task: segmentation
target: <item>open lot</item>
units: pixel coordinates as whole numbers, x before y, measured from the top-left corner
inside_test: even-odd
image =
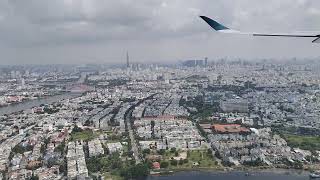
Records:
[[[320,150],[320,137],[316,136],[309,136],[295,135],[285,134],[283,136],[287,142],[290,147],[295,147],[300,148],[306,150]]]

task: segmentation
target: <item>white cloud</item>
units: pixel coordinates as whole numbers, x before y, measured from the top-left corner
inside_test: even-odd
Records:
[[[95,56],[104,57],[114,57],[109,52],[120,54],[127,49],[132,48],[137,51],[136,56],[158,59],[172,59],[189,56],[232,56],[253,57],[314,56],[318,55],[318,49],[310,44],[310,40],[274,39],[241,37],[235,36],[228,37],[217,35],[203,22],[199,19],[198,15],[207,15],[237,29],[259,31],[320,30],[320,11],[315,7],[320,7],[320,1],[294,0],[191,0],[102,0],[30,0],[26,1],[16,0],[2,0],[0,4],[0,28],[1,48],[9,49],[5,55],[5,59],[14,59],[18,62],[25,57],[10,52],[23,51],[36,62],[39,48],[46,48],[46,54],[40,57],[48,61],[56,56],[56,51],[67,51],[76,47],[79,48],[78,54],[71,55],[83,59],[85,54],[92,52]],[[60,59],[68,59],[61,54]],[[150,49],[149,53],[143,49]],[[64,50],[58,49],[63,46]]]
[[[306,11],[311,15],[319,16],[320,14],[320,9],[317,9],[313,7],[310,8]]]

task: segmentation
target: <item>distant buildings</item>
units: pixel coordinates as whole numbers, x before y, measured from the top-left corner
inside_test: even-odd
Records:
[[[207,66],[208,62],[206,57],[205,60],[189,60],[183,61],[182,65],[185,66],[190,67],[194,67],[198,66],[203,67]]]

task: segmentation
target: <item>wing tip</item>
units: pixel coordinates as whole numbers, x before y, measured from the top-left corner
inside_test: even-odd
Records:
[[[320,36],[317,37],[317,38],[312,41],[312,43],[320,43]]]
[[[217,31],[224,30],[230,29],[228,28],[214,20],[213,20],[210,18],[206,16],[198,16],[202,19],[214,29]]]

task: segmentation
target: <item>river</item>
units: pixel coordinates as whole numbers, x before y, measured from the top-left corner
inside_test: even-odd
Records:
[[[39,106],[42,104],[49,104],[60,101],[61,100],[76,97],[80,95],[81,94],[71,93],[63,93],[65,94],[50,96],[33,100],[29,100],[21,103],[15,104],[10,105],[3,107],[0,108],[0,116],[6,114],[10,114],[16,112],[22,111],[23,110],[30,109],[34,107]]]
[[[213,172],[196,172],[193,171],[189,172],[181,172],[175,173],[171,175],[165,176],[151,176],[146,179],[149,180],[195,180],[193,179],[200,180],[252,180],[309,180],[308,174],[304,173],[303,174],[293,173],[280,173],[264,172],[250,173],[247,177],[245,172]]]

